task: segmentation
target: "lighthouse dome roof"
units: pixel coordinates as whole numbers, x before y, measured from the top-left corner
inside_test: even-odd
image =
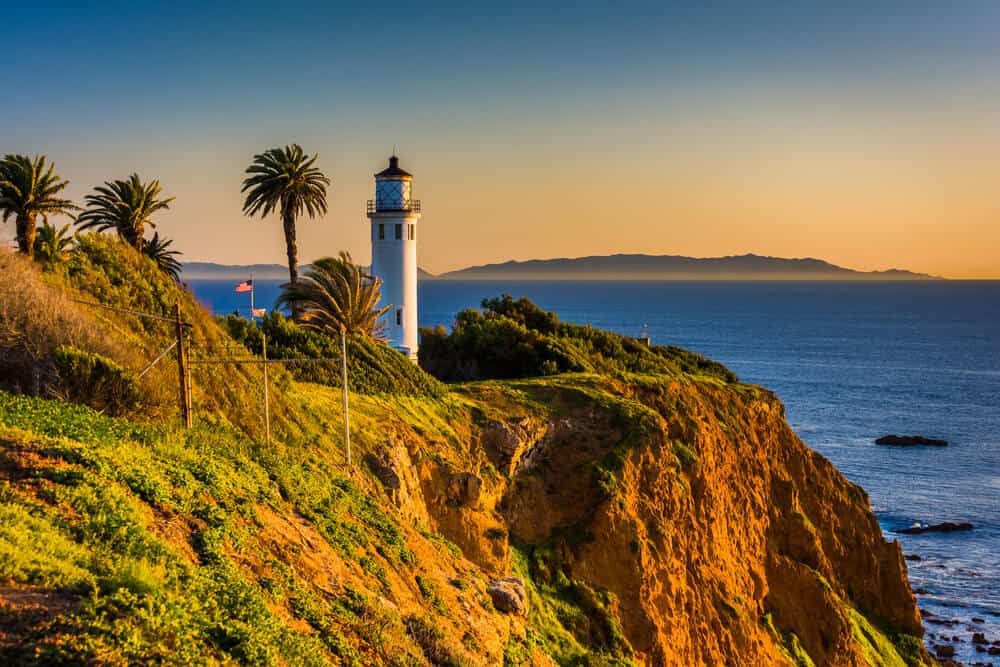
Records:
[[[397,156],[393,155],[389,158],[389,167],[375,174],[375,177],[379,179],[397,179],[408,180],[412,179],[412,175],[408,172],[400,168],[398,164],[399,160]]]

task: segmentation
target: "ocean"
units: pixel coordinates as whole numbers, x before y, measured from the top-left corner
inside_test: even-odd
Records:
[[[420,284],[419,302],[421,326],[450,325],[459,309],[477,306],[482,298],[500,295],[527,296],[562,319],[637,336],[646,322],[653,343],[683,346],[725,363],[744,380],[774,390],[786,405],[788,421],[805,442],[831,460],[848,478],[865,488],[887,538],[900,540],[905,554],[920,557],[907,563],[922,608],[930,612],[925,623],[928,633],[946,634],[960,661],[984,660],[970,642],[972,632],[985,632],[988,638],[1000,639],[1000,282],[941,281],[912,283],[684,282],[478,282],[425,281]],[[232,293],[234,281],[192,281],[193,292],[216,313],[247,312],[249,299]],[[925,435],[949,440],[949,447],[890,447],[873,445],[874,438],[888,433]],[[893,532],[917,522],[933,523],[964,520],[975,524],[974,531],[901,536]],[[257,307],[272,305],[281,281],[257,281]],[[957,626],[940,625],[940,620],[958,620]]]

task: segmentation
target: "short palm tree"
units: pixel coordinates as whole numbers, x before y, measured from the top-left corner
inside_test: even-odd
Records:
[[[253,161],[244,172],[249,176],[244,180],[241,192],[246,193],[243,210],[247,216],[252,217],[260,212],[262,219],[277,208],[283,223],[290,280],[290,284],[294,286],[298,281],[296,233],[296,219],[305,212],[312,218],[326,214],[326,189],[331,181],[315,165],[318,155],[308,156],[299,145],[293,144],[282,148],[273,148],[253,157]]]
[[[30,156],[7,154],[0,161],[0,209],[5,223],[13,215],[16,226],[16,239],[21,253],[33,256],[35,247],[36,225],[39,216],[46,223],[49,216],[61,214],[71,216],[78,208],[71,201],[57,196],[69,183],[54,173],[54,164],[48,163],[45,156]]]
[[[351,256],[343,251],[337,258],[327,257],[316,260],[296,285],[286,285],[276,305],[296,305],[299,309],[295,319],[304,327],[314,329],[331,336],[358,334],[380,340],[384,339],[382,316],[391,309],[391,304],[379,309],[381,280],[369,275],[360,267],[353,263]]]
[[[181,262],[176,258],[182,254],[180,251],[169,249],[173,242],[172,240],[164,239],[160,238],[158,232],[155,232],[152,238],[144,241],[142,251],[146,256],[153,260],[156,265],[176,282],[180,282],[180,273],[182,266]]]
[[[86,210],[78,216],[77,222],[81,230],[94,229],[99,231],[114,230],[124,240],[135,249],[141,251],[144,241],[143,235],[146,226],[156,228],[151,216],[156,212],[167,209],[174,198],[159,199],[163,188],[156,179],[148,183],[143,183],[138,174],[133,173],[128,180],[116,180],[95,188],[95,193],[85,197],[88,206]]]
[[[74,238],[70,231],[70,224],[58,228],[47,222],[38,228],[34,243],[34,258],[48,266],[63,262],[73,246]]]

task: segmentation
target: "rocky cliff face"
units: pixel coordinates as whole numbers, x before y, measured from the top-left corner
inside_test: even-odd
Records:
[[[511,552],[532,593],[528,624],[541,642],[555,642],[563,631],[585,649],[609,659],[654,665],[785,664],[851,665],[912,663],[926,660],[917,638],[923,631],[898,544],[884,541],[863,490],[847,481],[829,462],[802,443],[786,424],[782,405],[769,391],[742,385],[635,378],[627,382],[592,376],[571,376],[557,379],[467,386],[467,449],[444,458],[420,435],[399,435],[378,466],[388,491],[404,515],[422,517],[495,578],[511,573]],[[539,615],[555,610],[547,628]],[[416,472],[407,477],[408,459]]]

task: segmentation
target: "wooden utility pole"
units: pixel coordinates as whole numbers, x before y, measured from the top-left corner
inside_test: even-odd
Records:
[[[175,303],[175,312],[178,364],[181,407],[185,428],[191,429],[192,423],[190,388],[188,382],[186,351],[184,344],[184,333],[183,328],[184,324],[181,317],[180,303]]]
[[[262,333],[263,361],[263,391],[264,409],[265,431],[265,443],[270,444],[270,425],[269,402],[268,375],[267,343],[266,334]]]
[[[347,352],[345,328],[342,326],[340,331],[341,335],[341,369],[342,391],[344,418],[344,432],[346,452],[346,459],[348,467],[351,467],[351,448],[350,437],[349,414],[348,382],[347,375]]]

